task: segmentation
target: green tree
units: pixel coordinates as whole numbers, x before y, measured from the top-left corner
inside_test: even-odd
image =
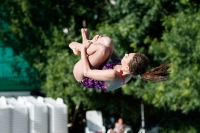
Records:
[[[69,49],[68,44],[72,41],[81,41],[80,29],[85,26],[92,28],[94,28],[97,22],[101,22],[101,18],[96,16],[102,14],[101,8],[104,3],[96,0],[91,0],[86,3],[83,1],[64,1],[60,0],[56,1],[40,1],[26,0],[24,1],[0,1],[0,8],[0,28],[1,26],[0,36],[5,46],[10,47],[14,50],[16,56],[21,56],[34,68],[38,71],[38,76],[42,84],[41,88],[47,93],[47,96],[55,97],[62,97],[68,105],[73,107],[74,105],[79,103],[80,99],[83,101],[93,102],[86,97],[88,97],[81,87],[75,80],[72,73],[73,67],[75,63],[79,57],[75,57]],[[92,20],[88,25],[87,20]],[[88,102],[84,102],[86,106]],[[91,91],[87,92],[91,94]]]
[[[168,81],[160,83],[144,82],[138,76],[138,79],[122,87],[123,94],[131,95],[135,97],[144,99],[146,103],[153,105],[158,108],[164,108],[165,110],[180,111],[183,113],[187,114],[191,111],[195,110],[199,110],[200,105],[199,98],[199,64],[198,66],[199,58],[199,23],[199,2],[195,1],[186,1],[182,0],[178,1],[172,1],[168,0],[162,1],[157,0],[147,1],[135,0],[137,1],[116,1],[116,5],[107,5],[109,19],[103,23],[99,25],[98,29],[102,32],[105,31],[110,37],[114,39],[117,44],[117,48],[116,49],[120,54],[124,52],[123,47],[127,53],[128,52],[135,51],[145,53],[151,59],[151,68],[156,66],[166,61],[171,61],[171,69],[170,67],[171,74]],[[189,127],[189,123],[188,126],[183,125],[178,128],[172,127],[174,132],[178,131],[180,129],[181,131],[186,130],[186,132],[198,132],[195,128],[199,126]],[[199,116],[199,112],[195,115]]]
[[[200,34],[199,32],[200,22],[199,2],[194,0],[190,1],[184,0],[125,0],[117,0],[112,3],[107,0],[99,2],[98,0],[90,0],[86,2],[81,0],[75,1],[61,1],[63,0],[51,1],[44,0],[42,1],[25,0],[23,1],[1,1],[0,4],[0,36],[5,45],[13,48],[16,55],[22,55],[29,63],[33,67],[38,70],[39,76],[42,83],[42,88],[47,94],[47,96],[64,98],[70,108],[70,120],[72,120],[72,115],[75,105],[82,103],[82,111],[89,109],[100,109],[109,114],[123,114],[128,120],[136,123],[140,119],[139,112],[139,99],[141,98],[150,105],[145,106],[149,112],[147,117],[161,112],[168,113],[169,110],[176,111],[180,111],[184,113],[189,113],[193,110],[199,110],[200,105],[199,90],[199,48]],[[166,61],[171,61],[171,75],[168,81],[160,83],[155,83],[143,81],[139,78],[125,85],[120,89],[110,92],[104,92],[97,90],[83,88],[75,81],[72,74],[73,66],[80,56],[74,56],[67,46],[72,41],[81,41],[80,28],[85,26],[91,30],[91,35],[100,34],[111,37],[114,41],[115,45],[115,49],[120,56],[127,52],[140,52],[145,54],[151,59],[151,68],[156,66]],[[179,128],[193,132],[197,131],[197,126],[183,128],[185,125]],[[171,126],[168,130],[175,131],[180,130]],[[152,106],[162,109],[157,111]]]
[[[129,1],[123,2],[117,0],[115,5],[107,5],[108,13],[110,19],[101,24],[98,28],[100,32],[105,31],[110,37],[114,39],[117,46],[117,50],[122,54],[125,50],[129,52],[133,51],[145,53],[151,60],[151,68],[156,66],[166,61],[171,61],[171,73],[169,81],[160,83],[153,83],[141,81],[141,79],[136,80],[136,81],[124,86],[122,89],[125,94],[134,95],[137,97],[141,97],[147,102],[157,107],[167,107],[174,111],[181,110],[185,113],[189,112],[190,110],[199,109],[200,105],[199,98],[199,80],[197,80],[199,76],[199,67],[198,63],[199,59],[199,26],[199,3],[194,1],[162,1],[158,0],[148,1],[136,1]]]

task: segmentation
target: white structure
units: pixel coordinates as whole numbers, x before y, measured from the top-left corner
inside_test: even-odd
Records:
[[[37,101],[36,98],[35,98],[31,96],[27,96],[25,97],[21,97],[23,98],[25,103],[28,107],[29,111],[29,132],[32,133],[48,133],[48,109],[46,105],[47,104],[42,103]]]
[[[86,114],[86,122],[85,133],[91,133],[98,132],[105,133],[106,131],[105,126],[103,126],[103,120],[101,111],[91,110],[89,111],[87,111]]]
[[[12,124],[11,116],[12,112],[12,108],[8,105],[6,103],[6,98],[4,97],[0,97],[0,133],[12,133],[11,127],[10,127]]]
[[[28,133],[29,121],[28,121],[29,119],[28,108],[25,104],[18,102],[15,98],[11,97],[6,99],[8,104],[11,106],[12,110],[11,120],[12,122],[11,129],[12,127],[12,133]]]
[[[1,98],[0,96],[0,133],[68,133],[67,120],[67,105],[63,103],[63,99],[59,98],[55,100],[51,98],[44,98],[40,97],[36,98],[32,96],[19,96],[17,99],[13,97],[7,97],[7,98],[2,96]]]
[[[60,102],[58,102],[52,98],[44,98],[44,100],[48,107],[49,115],[49,133],[67,133],[68,131],[66,126],[68,122],[67,121],[67,107],[64,103]]]

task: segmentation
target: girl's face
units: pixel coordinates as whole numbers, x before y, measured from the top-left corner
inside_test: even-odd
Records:
[[[127,71],[129,71],[130,70],[129,65],[128,65],[131,60],[132,60],[135,55],[135,53],[128,53],[130,54],[125,54],[121,61],[122,68]]]
[[[133,60],[133,58],[135,54],[136,53],[128,53],[130,54],[125,54],[122,60],[121,61],[122,65],[128,65],[128,63],[129,63],[132,58]]]

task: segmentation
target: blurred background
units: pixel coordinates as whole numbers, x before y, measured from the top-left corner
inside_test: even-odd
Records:
[[[74,133],[83,132],[85,125],[85,114],[87,110],[101,110],[106,128],[111,128],[110,119],[115,118],[123,117],[126,124],[131,125],[134,132],[138,132],[141,125],[141,116],[140,101],[144,100],[145,128],[149,130],[157,125],[162,133],[200,133],[200,70],[200,1],[196,0],[100,0],[37,0],[5,0],[0,2],[0,92],[10,92],[29,91],[34,95],[48,96],[54,98],[61,97],[68,106],[68,121],[71,125],[68,131]],[[80,56],[75,56],[68,46],[69,43],[73,41],[81,42],[81,36],[80,31],[82,27],[90,29],[90,38],[97,34],[107,36],[113,39],[115,46],[115,50],[121,58],[125,53],[134,52],[139,52],[147,55],[151,59],[150,69],[158,65],[167,61],[171,62],[170,72],[171,72],[169,81],[156,83],[143,81],[139,78],[133,80],[119,89],[110,92],[91,89],[87,89],[79,85],[75,80],[72,72],[74,64],[80,59]]]

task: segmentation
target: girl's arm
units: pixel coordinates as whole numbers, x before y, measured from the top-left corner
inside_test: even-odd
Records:
[[[84,45],[83,46],[81,50],[81,58],[83,66],[83,73],[85,77],[85,74],[89,71],[91,71],[89,63],[88,57],[86,53],[87,47],[88,46]]]
[[[85,77],[93,78],[94,79],[104,81],[113,80],[115,78],[116,74],[117,73],[113,70],[103,70],[91,69],[90,66],[87,54],[86,53],[86,49],[87,51],[88,44],[83,44],[83,46],[81,50],[81,58],[83,66],[83,73]],[[90,41],[89,43],[91,43]]]

